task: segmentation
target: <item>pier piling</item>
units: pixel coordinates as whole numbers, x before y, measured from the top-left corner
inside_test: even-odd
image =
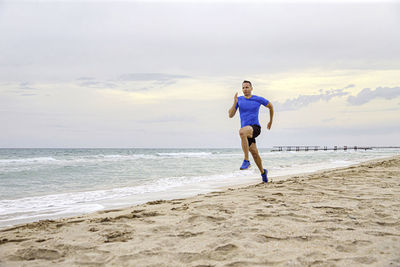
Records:
[[[331,150],[336,151],[340,150],[347,151],[353,149],[354,151],[361,150],[370,150],[374,148],[400,148],[400,147],[371,147],[365,146],[367,147],[357,146],[342,146],[344,147],[336,146],[332,147],[324,146],[323,147],[317,146],[274,146],[272,150],[272,151],[276,152],[281,151],[294,151],[298,152],[303,151],[317,151],[321,150],[326,151]]]

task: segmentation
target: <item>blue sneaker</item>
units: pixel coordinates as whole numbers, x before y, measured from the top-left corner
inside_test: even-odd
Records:
[[[268,179],[267,176],[268,172],[267,169],[264,169],[264,173],[262,175],[261,173],[262,179],[262,181],[266,183],[268,183]]]
[[[241,167],[240,166],[240,170],[244,170],[249,168],[250,166],[250,162],[248,160],[244,160]]]

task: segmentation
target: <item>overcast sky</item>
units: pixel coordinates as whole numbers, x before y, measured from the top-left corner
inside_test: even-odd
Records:
[[[248,1],[122,1],[0,1],[0,147],[240,147],[238,132],[240,125],[239,116],[229,120],[228,112],[236,92],[241,93],[241,82],[246,78],[254,83],[253,94],[265,97],[274,105],[276,113],[271,131],[267,131],[268,110],[263,107],[259,112],[263,130],[258,142],[259,148],[279,145],[400,145],[400,1],[328,1],[321,3],[306,1]]]

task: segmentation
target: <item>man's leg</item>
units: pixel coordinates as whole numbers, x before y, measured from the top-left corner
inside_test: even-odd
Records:
[[[252,143],[249,148],[249,152],[250,151],[255,162],[261,173],[262,174],[264,173],[264,169],[262,165],[262,161],[257,148],[256,143]]]
[[[250,139],[253,135],[253,128],[250,126],[245,126],[239,130],[239,136],[240,134],[242,148],[244,155],[244,159],[248,161],[249,159],[249,153],[248,136]]]

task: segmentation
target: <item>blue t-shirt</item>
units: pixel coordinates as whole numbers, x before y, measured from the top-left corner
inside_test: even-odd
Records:
[[[254,95],[253,95],[248,99],[243,96],[238,97],[238,101],[236,105],[236,110],[239,106],[240,117],[241,123],[241,128],[245,127],[243,126],[253,125],[255,124],[260,125],[258,118],[260,105],[264,105],[264,106],[268,105],[269,101],[265,98]]]

